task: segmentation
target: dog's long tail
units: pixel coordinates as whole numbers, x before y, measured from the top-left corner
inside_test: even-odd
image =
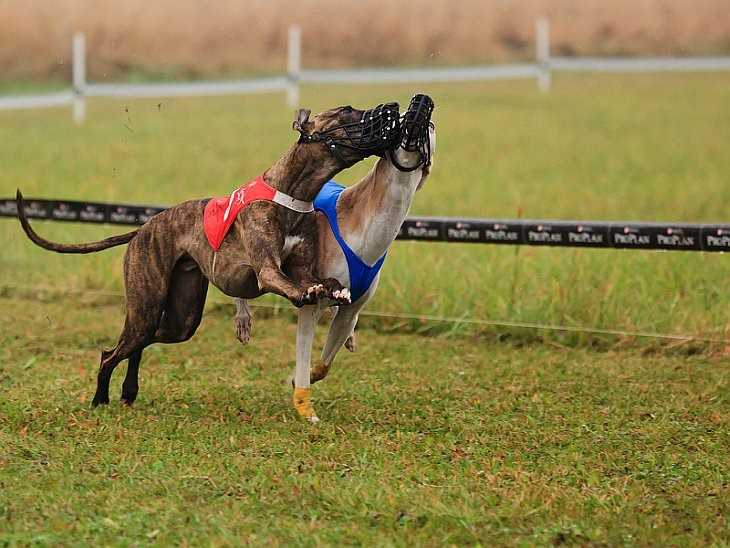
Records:
[[[97,252],[113,247],[128,243],[137,234],[137,230],[120,235],[114,236],[95,242],[79,244],[63,244],[50,241],[41,237],[32,229],[26,216],[23,197],[21,192],[17,189],[16,200],[18,217],[24,231],[30,240],[37,245],[45,249],[59,253],[81,254]]]

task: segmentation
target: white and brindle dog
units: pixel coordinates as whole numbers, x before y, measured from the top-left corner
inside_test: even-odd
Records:
[[[336,202],[336,216],[341,236],[349,248],[367,265],[374,265],[383,258],[395,239],[409,211],[416,191],[420,189],[431,170],[435,148],[435,127],[430,121],[429,111],[428,138],[420,144],[425,150],[410,151],[403,144],[377,162],[373,169],[358,183],[342,191]],[[379,271],[365,292],[358,299],[355,293],[352,304],[336,307],[319,363],[311,369],[311,350],[316,327],[323,310],[333,303],[326,300],[299,308],[296,347],[296,364],[292,380],[294,388],[294,405],[299,415],[314,424],[319,421],[310,399],[310,384],[326,378],[339,350],[348,341],[348,349],[353,350],[353,335],[360,311],[375,294],[380,276]],[[334,278],[347,288],[352,289],[349,266],[343,250],[335,237],[325,214],[317,212],[317,272],[320,278]],[[250,310],[245,299],[236,299],[235,332],[240,341],[245,344],[249,341],[252,323]]]

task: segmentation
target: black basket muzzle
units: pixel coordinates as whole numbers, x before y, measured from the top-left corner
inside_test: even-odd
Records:
[[[406,167],[401,165],[395,160],[395,156],[391,154],[391,161],[400,171],[413,171],[422,166],[429,164],[431,151],[429,129],[432,125],[431,118],[434,108],[434,102],[428,95],[418,94],[412,98],[408,108],[401,121],[402,132],[399,146],[409,152],[417,152],[420,156],[419,161],[414,167]]]
[[[348,148],[356,151],[365,156],[382,155],[397,144],[401,132],[400,129],[399,104],[394,102],[380,105],[372,109],[366,110],[359,121],[332,127],[322,131],[301,135],[300,142],[324,142],[330,151],[344,161],[340,153],[341,148]]]

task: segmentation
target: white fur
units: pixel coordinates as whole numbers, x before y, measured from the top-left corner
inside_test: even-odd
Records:
[[[297,388],[308,388],[310,384],[311,345],[297,344],[296,351],[296,363],[294,375],[294,383]],[[300,338],[308,340],[313,339],[318,319],[321,312],[318,306],[315,305],[303,306],[299,313],[298,317],[297,340]]]
[[[292,236],[286,236],[283,250],[282,251],[282,258],[286,258],[291,252],[293,248],[297,245],[302,242],[302,237],[298,235]]]

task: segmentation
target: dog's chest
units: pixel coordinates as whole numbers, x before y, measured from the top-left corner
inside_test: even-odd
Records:
[[[303,241],[302,236],[296,235],[286,235],[284,246],[282,252],[282,259],[287,258],[291,253],[294,248]]]

